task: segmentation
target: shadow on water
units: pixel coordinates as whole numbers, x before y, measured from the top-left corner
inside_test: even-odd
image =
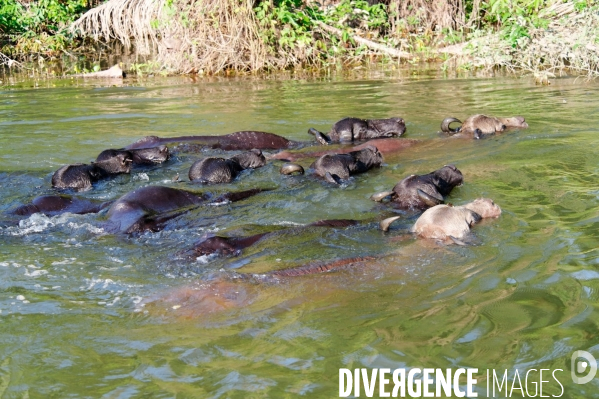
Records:
[[[154,184],[219,193],[258,187],[277,188],[240,202],[218,206],[202,206],[172,220],[163,231],[127,237],[110,235],[101,228],[105,215],[32,216],[16,225],[1,226],[0,274],[0,396],[137,397],[141,396],[254,397],[338,396],[338,368],[379,367],[479,368],[479,387],[486,386],[486,368],[523,372],[532,368],[564,369],[558,376],[568,397],[597,397],[596,393],[570,382],[569,361],[572,351],[582,349],[598,355],[598,220],[597,160],[598,85],[557,78],[552,86],[536,86],[527,79],[506,78],[445,80],[400,78],[387,74],[367,79],[229,80],[188,81],[176,79],[111,87],[55,81],[56,87],[3,89],[0,111],[1,211],[6,212],[40,194],[49,194],[51,173],[66,163],[91,162],[102,149],[123,147],[143,136],[211,135],[251,129],[274,132],[296,141],[309,141],[308,127],[324,131],[344,116],[379,118],[401,115],[407,122],[407,136],[422,142],[386,158],[383,167],[355,177],[341,189],[311,177],[280,176],[278,160],[243,175],[230,185],[203,187],[189,185],[186,172],[197,158],[222,151],[180,155],[162,167],[140,170],[103,183],[80,196],[103,201],[115,199],[137,187]],[[503,216],[475,227],[476,246],[441,246],[414,238],[406,232],[416,216],[406,215],[387,235],[376,229],[377,221],[395,212],[369,200],[371,194],[392,188],[404,176],[427,173],[452,162],[464,173],[465,184],[453,190],[447,201],[459,205],[485,195],[502,207]],[[441,120],[450,115],[461,119],[479,112],[502,116],[524,115],[531,127],[476,141],[446,139],[437,134]],[[176,255],[207,234],[230,236],[255,234],[274,230],[279,232],[232,257],[189,259]],[[319,261],[361,256],[376,258],[334,272],[266,281],[238,277]],[[344,229],[293,229],[321,219],[357,219],[363,223]],[[543,392],[558,395],[561,389],[552,379]],[[177,173],[183,182],[171,181]]]

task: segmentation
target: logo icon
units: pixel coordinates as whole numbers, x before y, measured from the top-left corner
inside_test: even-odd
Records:
[[[595,376],[597,372],[597,361],[591,353],[584,351],[580,350],[573,353],[571,359],[571,376],[574,383],[579,384],[585,384],[591,381]],[[576,374],[583,374],[588,368],[588,375],[581,377]]]

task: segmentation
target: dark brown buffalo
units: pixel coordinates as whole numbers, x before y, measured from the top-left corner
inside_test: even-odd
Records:
[[[108,149],[101,152],[96,159],[96,162],[105,161],[120,154],[124,154],[130,157],[132,160],[133,165],[151,165],[163,163],[169,159],[170,154],[167,146],[163,145],[148,148],[127,150],[121,149]]]
[[[154,147],[170,143],[191,143],[212,148],[217,148],[225,150],[250,150],[255,148],[260,149],[285,149],[293,146],[294,142],[272,133],[256,131],[241,131],[221,136],[183,136],[166,138],[162,138],[155,136],[147,136],[124,148],[127,150]]]
[[[261,151],[257,149],[241,153],[227,159],[216,157],[209,157],[196,161],[191,167],[188,174],[190,180],[205,183],[209,183],[213,184],[220,183],[227,183],[233,181],[244,169],[253,169],[261,167],[266,164],[265,158]]]
[[[447,165],[442,168],[425,175],[412,175],[405,178],[395,185],[392,191],[383,192],[374,195],[370,198],[376,201],[381,201],[386,197],[390,196],[394,206],[403,209],[414,209],[423,210],[439,204],[443,202],[443,197],[449,194],[453,188],[463,183],[463,174],[453,165]]]
[[[10,212],[20,216],[29,216],[36,213],[41,213],[47,216],[53,216],[64,213],[83,214],[92,213],[96,213],[108,206],[111,202],[99,202],[63,195],[45,195],[34,198],[32,202],[21,206]]]
[[[307,228],[316,227],[342,228],[356,225],[359,221],[342,219],[340,220],[323,220],[312,223],[306,226],[272,232],[261,233],[245,237],[225,237],[212,235],[203,238],[196,243],[192,249],[182,253],[187,257],[196,257],[206,255],[231,256],[236,256],[240,254],[242,250],[265,238],[273,237],[285,232],[299,232]]]
[[[480,114],[477,114],[466,119],[463,123],[459,120],[453,117],[449,117],[443,120],[441,127],[442,132],[450,134],[457,137],[473,137],[478,139],[484,136],[502,132],[507,128],[527,128],[528,124],[525,122],[525,118],[521,116],[509,117],[505,118],[488,116]],[[450,128],[450,124],[455,122],[463,124],[459,127],[454,129]]]
[[[267,158],[287,161],[291,162],[306,158],[311,158],[318,157],[329,154],[334,154],[347,153],[361,150],[369,146],[376,147],[382,155],[391,155],[397,153],[418,143],[418,140],[401,138],[403,139],[373,139],[359,145],[347,148],[342,148],[322,150],[320,146],[318,151],[315,151],[308,149],[304,151],[282,151]]]
[[[316,140],[320,143],[325,145],[334,142],[349,142],[379,138],[398,137],[404,134],[406,130],[405,121],[401,118],[396,117],[385,119],[377,119],[367,120],[349,117],[336,122],[331,129],[328,135],[311,128],[309,129],[309,133],[315,136]]]
[[[106,160],[89,164],[76,164],[63,166],[54,173],[52,177],[52,186],[56,188],[65,189],[70,188],[79,191],[83,191],[91,189],[94,182],[115,175],[125,173],[130,173],[132,160],[130,156],[126,154],[118,154],[117,156],[109,158]]]
[[[126,194],[114,202],[109,209],[107,215],[109,221],[107,229],[111,231],[126,233],[134,233],[148,230],[153,231],[159,231],[166,221],[184,213],[190,209],[209,202],[220,202],[224,201],[235,202],[252,196],[266,190],[262,189],[253,189],[240,192],[224,194],[212,200],[208,195],[162,186],[147,186],[135,190]]]
[[[351,175],[363,173],[374,167],[379,167],[383,162],[383,157],[375,146],[368,146],[365,148],[357,151],[353,151],[345,154],[324,155],[316,160],[310,167],[314,169],[314,173],[330,182],[340,184],[342,180],[347,180]]]

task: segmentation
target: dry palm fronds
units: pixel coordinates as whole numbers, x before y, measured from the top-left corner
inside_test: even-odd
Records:
[[[463,0],[437,0],[433,1],[421,0],[389,0],[389,13],[395,16],[395,20],[392,21],[394,26],[398,26],[399,20],[412,20],[420,28],[433,31],[445,28],[456,29],[463,26],[465,22],[465,14]]]
[[[84,35],[106,40],[117,39],[127,47],[134,46],[138,53],[156,52],[155,60],[168,71],[177,72],[203,71],[207,73],[217,73],[225,69],[246,70],[255,70],[267,65],[266,51],[260,38],[252,8],[253,0],[175,0],[171,2],[164,0],[111,0],[89,11],[73,24],[72,28]]]
[[[72,24],[71,29],[80,33],[85,36],[90,36],[97,40],[104,39],[105,41],[118,40],[127,48],[131,47],[131,41],[133,37],[137,50],[141,53],[148,53],[152,48],[158,33],[152,26],[152,21],[159,20],[166,0],[111,0],[89,11]]]

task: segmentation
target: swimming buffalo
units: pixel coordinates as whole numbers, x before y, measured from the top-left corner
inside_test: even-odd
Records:
[[[127,154],[122,153],[102,161],[89,164],[76,164],[63,166],[54,173],[52,177],[52,187],[63,189],[70,188],[79,191],[83,191],[91,189],[94,182],[115,175],[125,173],[130,173],[131,169],[132,158]]]
[[[204,237],[197,242],[192,249],[184,252],[187,257],[196,257],[206,255],[231,256],[236,256],[240,254],[242,250],[267,237],[273,237],[285,232],[292,232],[296,233],[311,227],[343,228],[356,225],[359,221],[346,219],[338,219],[334,220],[322,220],[311,223],[305,226],[287,229],[280,231],[261,233],[245,237],[230,237],[216,236],[212,235]]]
[[[225,201],[235,202],[249,197],[266,190],[257,188],[235,193],[227,193],[213,199],[208,195],[184,190],[161,186],[147,186],[135,190],[126,194],[114,202],[110,207],[107,214],[108,221],[107,230],[125,233],[132,233],[146,231],[159,231],[165,222],[184,213],[190,209],[209,202],[217,203]]]
[[[412,139],[391,140],[387,139],[373,139],[359,145],[351,147],[339,148],[331,150],[322,150],[323,147],[317,147],[320,149],[316,151],[281,151],[266,158],[291,162],[306,158],[310,158],[319,157],[325,155],[332,155],[357,151],[361,150],[369,146],[376,147],[382,155],[392,155],[402,151],[412,146],[417,145],[421,141]]]
[[[196,144],[204,147],[215,148],[226,150],[238,150],[265,149],[284,149],[292,147],[295,143],[294,142],[272,133],[256,131],[241,131],[220,136],[185,136],[162,138],[155,136],[146,136],[124,148],[128,150],[154,147],[170,143],[185,143]]]
[[[130,157],[132,160],[133,165],[151,165],[163,163],[168,160],[170,155],[168,147],[164,145],[159,145],[159,146],[147,148],[126,150],[122,149],[108,149],[101,152],[96,159],[96,162],[105,161],[118,155],[123,154]]]
[[[315,136],[316,140],[320,143],[324,145],[334,142],[351,142],[359,140],[363,140],[379,138],[398,137],[404,134],[406,130],[405,121],[401,118],[375,119],[367,120],[349,117],[341,120],[335,123],[327,135],[313,128],[309,128],[309,133]]]
[[[64,213],[83,214],[92,213],[96,213],[108,206],[111,202],[101,202],[64,195],[45,195],[34,198],[31,203],[20,206],[12,211],[13,214],[21,216],[29,216],[36,213],[41,213],[47,216],[53,216]]]
[[[470,228],[484,218],[495,218],[501,215],[501,208],[490,199],[484,198],[479,198],[472,202],[462,206],[440,205],[435,206],[425,211],[418,219],[410,231],[423,238],[435,239],[444,241],[451,240],[456,243],[463,245],[462,239],[470,232]],[[387,231],[391,223],[400,218],[397,216],[383,220],[380,224],[382,230]]]
[[[439,205],[429,209],[423,213],[410,230],[420,237],[443,240],[447,238],[461,240],[470,232],[470,228],[484,218],[494,218],[500,216],[502,210],[492,200],[485,198],[480,198],[472,202],[461,206]]]
[[[395,185],[391,191],[382,192],[374,195],[370,198],[376,201],[381,201],[386,197],[390,197],[394,207],[404,209],[411,209],[424,210],[433,206],[440,204],[444,201],[443,197],[449,194],[453,188],[463,183],[463,174],[453,165],[447,165],[442,168],[425,175],[412,175],[405,178]]]
[[[529,126],[525,121],[524,117],[520,116],[510,117],[505,118],[488,116],[480,114],[477,114],[466,119],[463,123],[459,120],[453,117],[449,117],[443,120],[441,127],[442,132],[450,134],[459,137],[473,137],[478,139],[484,136],[502,132],[507,128],[526,128]],[[450,128],[450,124],[455,122],[463,124],[459,127],[454,129]]]
[[[332,183],[340,184],[352,175],[366,172],[371,168],[380,166],[383,161],[383,157],[375,146],[368,146],[360,150],[342,154],[330,154],[324,155],[319,158],[310,166],[314,171],[314,173]],[[303,170],[300,165],[288,164],[281,169],[281,173],[286,174],[290,174],[296,171]]]
[[[232,181],[238,176],[240,172],[246,169],[253,169],[261,167],[266,164],[265,158],[261,151],[256,149],[239,154],[227,159],[216,157],[209,157],[196,161],[191,167],[188,174],[190,180],[205,183],[227,183]]]

